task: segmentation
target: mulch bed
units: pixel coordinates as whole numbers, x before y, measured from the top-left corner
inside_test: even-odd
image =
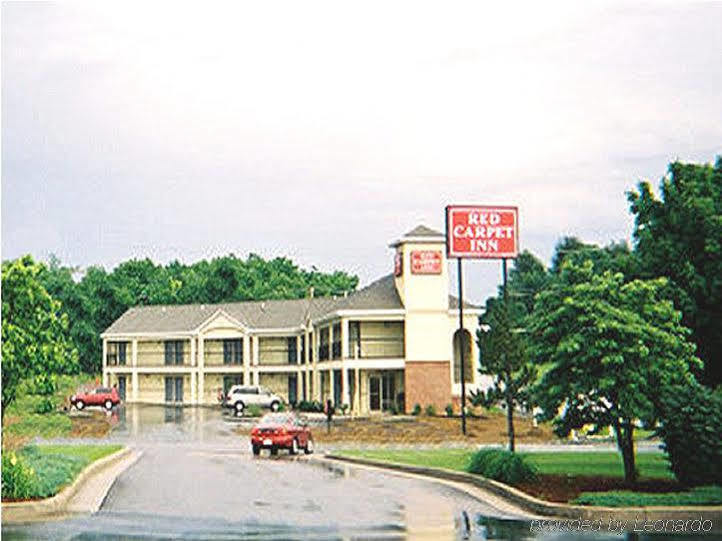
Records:
[[[80,417],[71,417],[71,431],[68,437],[73,438],[101,438],[107,435],[110,430],[112,425],[108,417],[104,412],[92,411],[91,415]]]
[[[460,418],[419,416],[408,420],[382,417],[366,419],[355,419],[332,422],[331,433],[327,433],[325,425],[312,425],[313,437],[317,443],[354,443],[374,445],[379,444],[439,444],[448,442],[472,444],[487,443],[495,443],[506,444],[507,439],[506,426],[506,417],[502,414],[491,414],[467,419],[467,436],[461,435]],[[515,424],[517,443],[543,443],[558,440],[548,426],[533,427],[530,419],[516,419]],[[238,427],[234,430],[239,434],[247,434],[250,427]]]
[[[623,479],[603,476],[575,476],[553,475],[540,475],[538,482],[522,483],[514,486],[530,495],[547,501],[565,503],[575,499],[583,492],[600,492],[616,490],[628,490],[655,493],[678,492],[685,489],[674,480],[654,479],[641,480],[632,485],[625,483]]]

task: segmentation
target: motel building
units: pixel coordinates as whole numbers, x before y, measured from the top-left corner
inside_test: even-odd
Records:
[[[420,225],[389,245],[394,251],[393,272],[346,296],[228,303],[212,305],[137,306],[129,309],[103,333],[103,384],[115,385],[128,403],[187,405],[218,405],[218,393],[234,384],[261,385],[292,403],[304,400],[332,401],[338,406],[348,404],[352,415],[366,415],[393,409],[410,412],[417,403],[424,408],[432,403],[439,412],[451,402],[457,411],[460,400],[460,346],[465,347],[465,374],[467,392],[484,384],[477,370],[479,355],[475,339],[481,308],[465,303],[463,334],[459,329],[458,299],[449,294],[449,277],[444,234]]]

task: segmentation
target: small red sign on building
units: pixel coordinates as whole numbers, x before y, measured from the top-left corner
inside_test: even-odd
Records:
[[[442,270],[442,254],[440,251],[432,250],[426,250],[422,251],[411,251],[411,270],[412,274],[441,274]]]
[[[515,258],[518,254],[518,207],[496,206],[456,205],[446,207],[446,221],[447,255],[454,258],[487,258],[491,259],[508,258]]]

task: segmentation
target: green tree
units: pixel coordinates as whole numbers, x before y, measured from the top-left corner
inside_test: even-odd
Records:
[[[66,314],[61,314],[61,305],[59,301],[54,300],[42,285],[39,278],[44,269],[43,265],[36,263],[29,255],[13,261],[3,262],[2,267],[2,417],[15,398],[18,385],[22,379],[43,374],[53,374],[74,372],[77,368],[77,352],[72,346],[68,338],[68,319]]]
[[[655,196],[648,182],[639,183],[637,190],[627,193],[631,211],[635,216],[634,237],[643,277],[650,278],[664,275],[672,281],[675,305],[683,312],[683,323],[692,330],[692,339],[698,346],[698,353],[704,364],[703,381],[712,386],[722,383],[722,157],[718,157],[715,166],[674,162],[669,167],[669,175],[661,180],[661,200]]]
[[[536,387],[535,398],[542,409],[544,419],[555,421],[557,433],[563,435],[586,424],[613,427],[624,464],[625,480],[630,483],[636,480],[635,456],[633,434],[637,419],[651,424],[659,413],[659,389],[674,383],[694,379],[689,369],[701,363],[694,355],[695,345],[687,341],[689,330],[680,324],[681,317],[671,302],[662,296],[666,283],[666,279],[625,281],[623,274],[606,271],[602,274],[595,274],[591,260],[579,266],[570,261],[562,264],[558,281],[539,295],[529,325],[536,360],[551,366]]]
[[[481,327],[477,332],[477,340],[480,351],[480,374],[492,376],[492,386],[485,391],[472,392],[471,397],[472,404],[488,407],[500,402],[505,405],[507,416],[507,427],[509,451],[515,452],[515,438],[513,412],[517,405],[528,407],[530,403],[530,387],[537,379],[537,368],[529,360],[526,341],[523,330],[514,324],[509,308],[510,304],[503,300],[491,299],[492,302],[487,303],[487,309],[481,319]]]

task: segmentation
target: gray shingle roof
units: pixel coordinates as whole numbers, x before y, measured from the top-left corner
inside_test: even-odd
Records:
[[[291,328],[304,325],[308,319],[315,319],[341,309],[402,309],[403,305],[395,288],[393,275],[388,275],[345,297],[334,298],[328,297],[308,299],[274,300],[211,304],[139,306],[128,309],[122,316],[106,329],[105,333],[112,334],[151,332],[163,333],[188,332],[195,330],[218,311],[221,310],[247,327],[258,329]]]
[[[434,230],[424,225],[419,225],[413,229],[405,234],[404,237],[437,237],[439,236],[444,237],[444,233]]]
[[[393,275],[389,274],[373,282],[367,286],[344,297],[333,298],[327,297],[307,299],[253,301],[215,304],[171,305],[143,306],[130,308],[104,332],[110,334],[143,333],[186,333],[195,330],[220,310],[249,328],[258,329],[271,329],[294,328],[304,325],[307,321],[323,317],[339,310],[403,309],[404,307],[396,289]],[[449,295],[449,309],[458,308],[458,298]],[[472,304],[465,302],[465,308],[479,308]]]

